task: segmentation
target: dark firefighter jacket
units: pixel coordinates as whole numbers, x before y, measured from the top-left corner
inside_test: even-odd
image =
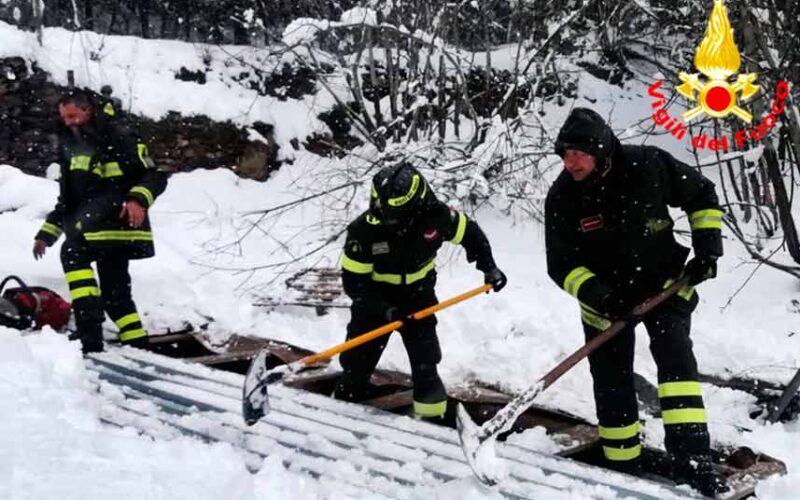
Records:
[[[600,316],[602,299],[612,290],[632,306],[663,288],[667,281],[680,275],[689,250],[675,241],[669,207],[680,207],[687,214],[692,231],[692,242],[696,255],[722,256],[721,229],[722,215],[712,181],[655,146],[622,146],[609,129],[597,133],[597,137],[610,143],[603,146],[604,151],[611,151],[610,164],[600,157],[598,171],[609,166],[604,176],[596,172],[582,182],[576,182],[565,169],[550,188],[545,205],[548,274],[561,287],[580,301],[583,321],[602,330],[609,322]]]
[[[96,113],[84,130],[84,139],[77,139],[65,126],[59,135],[60,147],[60,190],[57,204],[35,237],[50,246],[64,233],[67,239],[83,238],[90,249],[111,249],[130,259],[146,258],[154,255],[153,237],[148,216],[140,228],[131,228],[126,220],[119,217],[123,201],[134,200],[148,209],[167,186],[167,173],[157,169],[148,154],[146,145],[118,120]]]
[[[450,208],[436,199],[414,221],[408,228],[399,232],[392,226],[383,224],[368,211],[349,224],[342,263],[342,276],[345,293],[354,301],[354,307],[362,306],[372,314],[381,315],[387,306],[414,306],[432,296],[436,280],[435,261],[437,251],[445,241],[464,246],[469,262],[476,262],[477,269],[485,272],[495,267],[490,244],[479,226],[463,214]]]

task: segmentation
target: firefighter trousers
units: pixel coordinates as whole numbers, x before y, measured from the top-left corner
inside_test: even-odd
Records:
[[[112,251],[95,251],[89,248],[84,240],[76,238],[66,240],[61,249],[61,261],[70,293],[79,337],[85,350],[102,350],[102,326],[105,311],[118,327],[120,341],[127,343],[138,343],[147,338],[147,333],[144,329],[131,294],[131,278],[129,272],[129,260],[125,257],[116,256]],[[92,269],[91,262],[96,262],[97,273]]]
[[[688,289],[679,295],[675,295],[642,318],[650,339],[650,350],[657,366],[659,387],[658,392],[665,431],[665,447],[673,458],[708,454],[710,445],[706,416],[690,334],[691,314],[698,301],[697,293],[692,289]],[[634,385],[633,368],[635,337],[633,327],[627,327],[589,356],[597,415],[599,423],[598,431],[605,458],[611,468],[635,473],[640,466],[641,445],[639,439],[638,407]],[[599,330],[584,323],[584,329],[587,340],[599,334]]]
[[[413,384],[413,407],[415,415],[426,418],[442,417],[445,413],[447,397],[445,388],[438,374],[437,365],[441,360],[441,352],[436,331],[437,319],[433,315],[421,320],[407,322],[399,331],[409,358]],[[343,369],[343,375],[338,382],[333,394],[335,398],[351,401],[360,401],[366,397],[370,378],[389,340],[389,335],[384,335],[341,354],[340,363]],[[347,328],[347,340],[351,339],[383,325],[387,323],[385,318],[368,309],[354,305],[351,309],[351,320]],[[437,303],[436,295],[430,292],[422,299],[412,299],[403,303],[393,303],[407,313],[411,313]]]

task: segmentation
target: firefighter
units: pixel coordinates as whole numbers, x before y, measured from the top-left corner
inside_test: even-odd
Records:
[[[129,260],[154,256],[153,238],[147,211],[166,187],[167,173],[155,167],[144,143],[87,91],[72,89],[58,101],[59,124],[60,176],[58,201],[35,237],[33,252],[35,260],[43,257],[47,247],[52,246],[63,232],[66,238],[61,250],[61,260],[75,313],[76,333],[71,337],[80,339],[83,353],[103,351],[102,326],[105,311],[118,327],[120,341],[126,344],[140,346],[147,345],[147,334],[132,298]],[[96,262],[97,273],[92,269],[91,262]]]
[[[608,467],[635,474],[641,471],[638,409],[633,377],[634,327],[641,320],[649,333],[651,351],[658,369],[658,390],[665,429],[665,445],[671,457],[675,482],[688,484],[708,496],[728,489],[723,478],[713,471],[707,422],[690,335],[690,317],[699,300],[693,286],[716,276],[717,260],[722,254],[721,225],[722,216],[713,182],[657,147],[621,145],[606,122],[592,110],[575,107],[562,126],[555,144],[556,153],[563,158],[564,169],[549,190],[545,206],[547,268],[552,280],[578,300],[587,341],[597,335],[615,320],[627,320],[627,327],[589,356],[601,445]],[[641,318],[631,316],[633,307],[673,283],[682,274],[689,276],[689,285]],[[676,242],[668,206],[679,207],[687,214],[692,231],[693,258],[684,266],[690,250]]]
[[[438,200],[425,178],[411,164],[404,163],[381,169],[372,180],[370,208],[349,225],[342,259],[342,280],[345,293],[352,299],[351,320],[347,328],[347,339],[352,338],[392,321],[401,320],[405,323],[399,330],[409,358],[413,384],[413,412],[419,418],[439,418],[445,414],[447,395],[437,370],[441,355],[436,329],[437,320],[433,315],[420,320],[411,320],[408,315],[437,303],[435,259],[438,250],[445,241],[465,247],[468,262],[475,263],[495,292],[501,290],[507,282],[506,276],[495,264],[489,242],[478,224]],[[388,336],[383,336],[341,354],[340,361],[344,372],[333,393],[335,398],[358,402],[365,397],[370,377],[388,341]]]

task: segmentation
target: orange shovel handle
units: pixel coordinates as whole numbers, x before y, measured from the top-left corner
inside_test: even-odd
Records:
[[[298,365],[312,365],[331,358],[340,353],[351,349],[386,334],[399,329],[404,323],[398,320],[389,323],[321,352],[307,356],[295,362]],[[424,309],[410,315],[410,318],[417,320],[427,317],[441,310],[485,292],[487,292],[492,289],[492,284],[486,284],[453,297]]]

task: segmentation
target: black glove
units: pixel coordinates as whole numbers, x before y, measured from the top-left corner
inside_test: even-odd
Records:
[[[704,281],[716,277],[717,271],[716,257],[710,256],[698,255],[688,261],[683,272],[689,279],[688,285],[695,286]]]
[[[499,292],[502,288],[506,286],[507,282],[507,277],[499,268],[495,266],[485,273],[485,284],[491,284],[495,292]]]
[[[613,320],[620,320],[624,321],[630,326],[634,326],[642,321],[642,317],[633,312],[633,307],[617,293],[609,292],[601,301],[600,308],[600,312],[606,315]]]

